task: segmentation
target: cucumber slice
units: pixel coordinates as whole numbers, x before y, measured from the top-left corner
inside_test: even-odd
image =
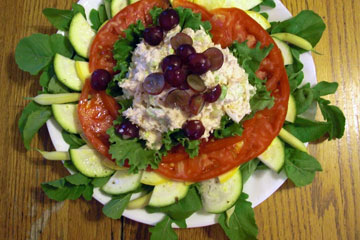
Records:
[[[83,174],[89,177],[104,177],[109,176],[114,173],[114,170],[108,168],[103,165],[102,162],[104,157],[94,149],[88,149],[85,148],[81,149],[72,149],[68,152],[70,152],[70,156],[76,168]]]
[[[288,65],[293,64],[293,57],[291,53],[291,51],[289,45],[282,41],[277,39],[278,38],[273,37],[273,39],[280,50],[282,54],[284,61],[284,65]]]
[[[112,17],[113,17],[124,8],[128,5],[128,1],[126,0],[112,0],[111,5],[111,13]]]
[[[218,213],[223,212],[232,207],[235,202],[236,202],[242,191],[242,180],[240,171],[238,170],[230,179],[223,183],[221,183],[215,178],[200,182],[199,190],[201,197],[204,209],[208,212],[213,213]]]
[[[285,120],[289,122],[294,122],[296,117],[296,103],[294,98],[290,93],[288,104],[287,114]]]
[[[281,139],[290,145],[299,150],[304,152],[308,153],[307,149],[303,142],[302,142],[294,136],[289,132],[283,128],[280,131],[279,136]]]
[[[238,170],[239,168],[239,166],[231,170],[218,176],[218,178],[221,184],[222,183],[223,183],[230,179]]]
[[[264,16],[257,12],[251,11],[244,11],[253,19],[266,30],[270,28],[271,26],[271,24],[269,22]]]
[[[136,189],[141,185],[140,181],[141,177],[141,172],[140,172],[136,174],[129,174],[127,169],[125,170],[120,170],[115,172],[115,173],[103,187],[101,188],[105,193],[113,195],[121,194],[126,193],[132,191]]]
[[[158,207],[162,207],[167,206],[173,204],[178,201],[185,197],[188,191],[189,187],[189,186],[182,182],[181,182],[170,181],[165,183],[161,184],[155,186],[151,197],[149,202],[149,206]]]
[[[279,172],[282,168],[284,164],[285,160],[285,152],[284,145],[281,140],[277,137],[276,137],[265,151],[260,155],[258,157],[261,161],[262,162],[271,169],[277,172]]]
[[[151,171],[152,172],[146,171],[144,171],[141,178],[141,183],[148,185],[154,186],[157,185],[164,183],[168,181],[170,181],[159,174],[155,172]]]
[[[141,0],[129,0],[129,4],[132,4],[137,2]]]
[[[77,134],[82,132],[82,128],[78,118],[77,106],[79,106],[76,104],[52,104],[52,109],[54,116],[56,120],[63,129],[71,133]]]
[[[79,55],[85,58],[89,58],[89,54],[90,48],[92,41],[95,36],[96,32],[92,29],[90,25],[86,20],[84,16],[81,13],[77,13],[73,18],[70,25],[69,32],[69,39],[74,48]]]
[[[75,60],[70,59],[63,56],[59,54],[56,54],[54,60],[54,67],[56,75],[59,81],[63,83],[66,86],[73,90],[77,91],[81,91],[82,87],[83,87],[83,83],[77,74]]]
[[[41,105],[46,105],[59,104],[75,102],[79,100],[80,98],[80,93],[63,93],[59,94],[41,94],[31,99],[33,100],[37,103]]]
[[[310,42],[309,42],[305,39],[293,34],[289,33],[274,33],[276,34],[272,34],[271,36],[280,40],[287,42],[303,49],[309,51],[313,50],[313,48]]]

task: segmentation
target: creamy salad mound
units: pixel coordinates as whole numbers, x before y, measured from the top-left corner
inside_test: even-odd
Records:
[[[254,95],[256,90],[248,81],[248,76],[228,48],[222,49],[220,45],[215,45],[212,41],[210,36],[202,29],[195,31],[187,27],[181,32],[192,38],[192,45],[197,53],[202,53],[210,48],[217,48],[222,52],[223,58],[223,62],[220,68],[214,71],[210,71],[198,75],[202,80],[208,92],[212,89],[221,87],[221,96],[214,102],[205,102],[198,113],[194,114],[180,106],[167,104],[167,96],[176,88],[168,84],[165,87],[159,94],[153,95],[144,90],[144,81],[151,73],[164,73],[161,66],[164,58],[176,53],[171,43],[171,39],[177,36],[181,29],[180,25],[167,32],[162,42],[156,46],[151,46],[144,40],[137,45],[132,57],[132,61],[127,78],[119,84],[124,93],[124,97],[133,99],[133,103],[132,107],[123,112],[124,116],[139,127],[140,138],[146,141],[148,149],[159,149],[161,146],[163,133],[177,129],[182,128],[187,121],[192,120],[200,120],[205,130],[200,139],[208,139],[211,133],[220,127],[221,118],[226,114],[235,122],[239,123],[242,118],[251,112],[250,103],[250,98]],[[192,96],[202,94],[189,88],[185,90],[187,95]],[[188,97],[183,99],[188,102]]]

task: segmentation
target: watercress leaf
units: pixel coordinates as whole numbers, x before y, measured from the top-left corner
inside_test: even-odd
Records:
[[[15,53],[15,59],[18,66],[21,70],[28,72],[33,75],[37,74],[42,70],[49,65],[54,55],[51,47],[50,40],[50,36],[43,34],[34,34],[30,36],[21,39],[16,48]]]
[[[86,144],[86,142],[78,135],[70,133],[64,130],[62,132],[62,136],[65,142],[70,145],[70,149],[76,149]]]
[[[71,200],[75,200],[81,197],[86,188],[86,186],[82,185],[70,185],[69,187],[68,185],[69,193],[67,197],[67,199]]]
[[[181,129],[177,129],[173,131],[169,131],[163,134],[162,141],[163,144],[162,149],[165,155],[167,151],[180,144],[184,147],[186,152],[188,153],[190,158],[196,157],[199,153],[200,140],[191,140],[186,137],[183,130]]]
[[[89,19],[90,17],[90,21],[92,25],[91,27],[95,30],[97,31],[101,25],[99,14],[99,12],[97,10],[93,9],[90,12]]]
[[[26,149],[30,149],[30,145],[31,141],[34,136],[38,131],[52,115],[51,107],[49,106],[43,106],[38,104],[34,102],[30,102],[24,109],[18,123],[18,126]]]
[[[313,182],[316,171],[322,171],[321,165],[315,158],[308,154],[299,150],[289,147],[285,147],[285,162],[284,166],[285,172],[288,178],[298,187],[307,185]]]
[[[51,199],[58,201],[62,201],[68,198],[69,194],[70,196],[71,189],[67,187],[54,187],[47,183],[42,183],[41,185],[42,189],[47,196],[48,197]]]
[[[46,8],[42,11],[45,16],[53,26],[60,30],[64,31],[68,31],[72,19],[74,15],[73,11],[69,10],[63,10],[52,8]]]
[[[65,180],[70,183],[74,185],[87,185],[90,181],[91,183],[91,179],[80,173],[75,173],[77,174],[70,175],[65,177]]]
[[[57,53],[66,57],[70,58],[73,56],[74,52],[74,50],[68,38],[62,35],[58,34],[54,34],[50,36],[50,40],[51,48],[54,54]]]
[[[233,136],[241,136],[243,131],[242,125],[239,123],[237,123],[235,122],[226,115],[225,115],[221,118],[220,127],[220,128],[215,130],[214,133],[215,138],[219,139],[228,137]]]
[[[112,176],[107,176],[109,177],[95,178],[93,179],[91,183],[94,187],[101,187],[105,185],[109,180],[111,177]]]
[[[334,82],[331,82],[333,83],[323,81],[318,83],[312,88],[312,89],[314,93],[314,98],[316,98],[316,99],[321,96],[325,96],[330,94],[334,94],[336,91],[338,87],[338,83]]]
[[[102,211],[107,217],[114,219],[120,219],[122,215],[122,214],[130,200],[132,194],[130,193],[126,194],[125,194],[118,196],[113,197],[103,208]]]
[[[286,33],[291,33],[296,35],[305,39],[311,43],[314,48],[318,43],[326,27],[326,26],[322,19],[319,15],[312,11],[308,10],[304,10],[294,17],[280,23],[273,27],[270,34],[285,32]]]
[[[308,83],[306,84],[300,88],[296,89],[293,94],[295,100],[296,106],[296,114],[298,115],[303,113],[307,110],[308,110],[314,100],[314,96],[313,91],[310,86],[310,83]]]
[[[304,142],[310,142],[315,141],[321,138],[327,133],[329,132],[331,128],[331,124],[328,122],[322,122],[314,121],[306,119],[299,117],[297,117],[294,123],[288,123],[283,127],[301,141]]]
[[[50,80],[47,87],[48,92],[51,93],[55,94],[62,93],[69,93],[71,90],[58,80],[56,76],[54,75]]]
[[[255,171],[256,170],[258,165],[260,162],[260,160],[256,158],[252,160],[245,163],[240,166],[240,168],[242,179],[242,184],[245,184],[246,182]]]
[[[241,193],[240,197],[235,204],[235,208],[228,221],[226,219],[226,212],[221,213],[218,219],[218,221],[221,226],[230,240],[237,240],[242,239],[251,240],[255,240],[258,233],[258,229],[255,220],[254,212],[250,202],[245,200],[249,197],[246,193]]]
[[[78,61],[86,61],[88,60],[76,54],[75,55],[73,58],[73,60]]]
[[[318,100],[319,107],[325,120],[329,123],[330,123],[331,127],[330,132],[329,130],[330,139],[339,138],[343,136],[345,128],[345,124],[346,120],[344,114],[338,107],[331,105],[330,106],[330,101],[320,98]]]
[[[104,3],[103,5],[102,3],[99,7],[99,19],[101,23],[101,26],[105,21],[109,20],[108,19],[106,11]]]
[[[81,13],[86,20],[86,16],[84,7],[82,5],[75,3],[73,3],[72,6],[73,11],[73,15],[76,15],[77,13]]]
[[[93,186],[91,185],[86,185],[84,191],[82,193],[83,198],[88,201],[90,201],[92,199],[93,193]]]
[[[294,60],[293,64],[285,66],[288,77],[290,88],[291,92],[295,91],[298,86],[300,85],[304,78],[304,74],[302,70],[303,69],[303,65],[300,60],[300,54],[299,50],[295,49],[296,48],[291,48],[290,50]]]
[[[79,172],[78,171],[76,167],[75,166],[72,161],[64,161],[64,167],[68,169],[69,170],[70,170],[75,173]]]
[[[188,192],[185,198],[182,199],[176,203],[165,207],[154,207],[148,206],[145,208],[147,212],[151,213],[160,212],[164,213],[170,217],[174,220],[184,220],[191,216],[193,213],[201,209],[202,207],[202,203],[199,195],[197,192],[195,187],[191,187]],[[185,226],[186,228],[186,224],[185,222]],[[184,226],[179,226],[182,227]]]
[[[171,226],[172,222],[173,222],[171,218],[167,216],[165,216],[163,220],[158,223],[153,227],[149,228],[149,232],[151,232],[151,235],[150,240],[157,240],[162,239],[173,240],[177,240],[178,238],[175,232],[172,228]]]
[[[40,78],[39,82],[42,87],[47,91],[48,85],[51,79],[55,74],[54,70],[53,65],[51,62],[46,69],[43,71],[40,77]]]
[[[264,6],[266,6],[271,8],[275,8],[276,6],[275,2],[273,1],[275,0],[263,0],[263,2],[259,5]]]

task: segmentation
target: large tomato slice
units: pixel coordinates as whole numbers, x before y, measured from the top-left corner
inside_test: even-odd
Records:
[[[257,41],[261,42],[263,47],[274,43],[274,47],[270,53],[262,62],[257,74],[261,78],[267,79],[267,87],[272,93],[275,99],[275,105],[270,109],[266,109],[257,113],[251,120],[244,122],[244,131],[242,136],[210,141],[201,145],[200,155],[193,159],[188,158],[185,152],[181,150],[170,154],[164,158],[157,171],[158,172],[170,178],[189,181],[198,181],[211,178],[219,175],[233,168],[258,156],[269,146],[271,142],[278,134],[285,120],[287,105],[289,94],[289,85],[280,50],[277,47],[272,39],[266,31],[242,10],[236,9],[217,9],[211,12],[193,3],[181,0],[173,0],[174,7],[180,6],[193,9],[193,11],[201,13],[203,20],[207,20],[211,22],[212,26],[213,41],[225,47],[229,46],[235,40],[242,42],[248,40],[249,47],[253,47]]]
[[[92,44],[90,51],[89,63],[91,72],[97,69],[105,69],[112,73],[114,67],[116,63],[113,57],[112,51],[114,43],[119,39],[119,36],[124,36],[124,31],[130,24],[134,23],[140,19],[145,25],[152,23],[151,17],[148,12],[155,6],[163,8],[168,8],[168,1],[164,0],[143,0],[128,6],[121,11],[115,16],[106,24],[102,27],[95,37]]]

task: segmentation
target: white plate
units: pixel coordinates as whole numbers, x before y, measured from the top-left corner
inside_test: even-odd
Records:
[[[261,170],[254,173],[246,183],[244,186],[244,192],[249,193],[249,199],[255,207],[264,201],[270,196],[286,181],[286,177],[284,173],[277,174],[270,170]],[[123,216],[136,221],[147,224],[154,225],[162,219],[163,215],[162,213],[150,214],[141,208],[136,210],[125,210]],[[50,119],[47,123],[50,136],[54,146],[57,151],[67,151],[69,146],[64,141],[61,135],[61,129],[54,119]],[[205,212],[199,211],[186,220],[188,228],[208,226],[216,223],[216,214],[209,214]],[[312,84],[316,84],[316,74],[313,59],[310,53],[301,54],[301,60],[304,65],[304,83],[310,82]],[[269,15],[269,21],[281,21],[290,18],[291,14],[279,0],[275,0],[276,4],[276,8],[272,9],[264,9]],[[99,4],[101,3],[101,0],[80,0],[79,3],[85,7],[87,15],[89,14],[90,10],[94,8],[97,9]],[[95,189],[93,197],[104,205],[110,198],[102,193],[97,189]]]

